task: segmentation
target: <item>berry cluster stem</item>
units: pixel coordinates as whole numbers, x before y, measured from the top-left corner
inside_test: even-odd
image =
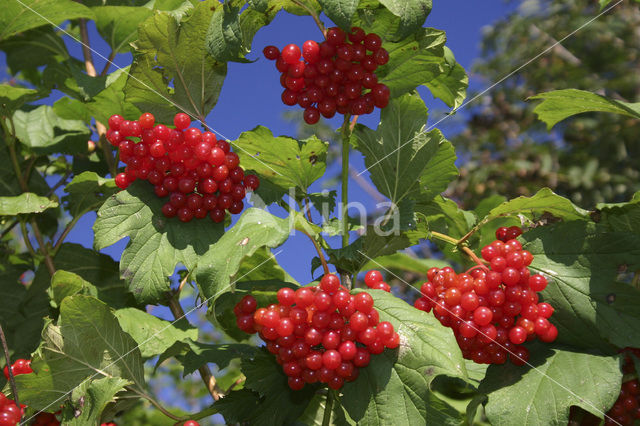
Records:
[[[326,400],[324,413],[323,418],[322,426],[329,426],[331,423],[331,416],[333,407],[334,397],[334,392],[330,389],[328,389],[327,398]]]
[[[342,167],[341,176],[342,188],[341,186],[342,204],[342,247],[346,247],[349,243],[349,233],[348,210],[348,191],[349,169],[349,158],[350,140],[352,128],[349,124],[350,115],[346,114],[344,120],[341,131],[342,147]]]
[[[208,391],[211,395],[215,401],[219,400],[221,396],[219,387],[217,385],[216,380],[211,371],[207,365],[202,365],[198,370],[205,385]],[[169,297],[169,307],[175,319],[186,318],[186,315],[178,300],[179,294],[174,297]]]
[[[8,346],[6,340],[2,325],[0,323],[0,339],[2,346],[7,366],[8,366],[9,379],[11,388],[13,394],[13,398],[17,407],[20,407],[18,396],[17,388],[15,382],[15,378],[12,370],[11,363]]]
[[[317,13],[302,2],[297,0],[292,0],[292,2],[304,9],[311,15],[315,22],[318,27],[324,36],[326,37],[326,29],[323,23],[321,22]]]
[[[436,238],[440,240],[456,246],[461,250],[468,256],[477,264],[481,266],[485,266],[485,262],[478,257],[469,247],[462,245],[463,241],[462,239],[459,240],[450,236],[434,231],[430,231],[430,236]]]

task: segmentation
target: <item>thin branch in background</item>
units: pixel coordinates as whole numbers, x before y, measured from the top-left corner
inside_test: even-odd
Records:
[[[3,350],[9,375],[9,380],[13,395],[16,406],[20,407],[19,399],[17,389],[15,382],[15,378],[11,367],[11,363],[8,346],[6,340],[6,339],[2,325],[0,323],[0,338],[2,345]]]
[[[97,75],[92,57],[87,26],[87,21],[84,19],[79,19],[79,24],[82,49],[86,73],[91,77],[96,77]],[[110,143],[107,141],[105,136],[107,131],[106,126],[102,123],[96,120],[96,128],[99,138],[99,144],[102,149],[109,170],[113,178],[117,173],[117,165],[115,162]],[[108,65],[111,62],[107,62]]]
[[[208,366],[205,364],[198,369],[202,379],[208,391],[211,395],[215,401],[219,400],[221,396],[221,391],[217,385],[216,380]],[[186,315],[177,297],[169,297],[169,307],[172,313],[176,320],[182,318],[186,318]]]
[[[105,76],[107,73],[116,55],[116,51],[114,50],[113,49],[110,53],[108,58],[103,69],[100,74],[100,76]]]

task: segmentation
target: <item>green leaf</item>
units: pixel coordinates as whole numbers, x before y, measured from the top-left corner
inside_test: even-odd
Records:
[[[322,426],[325,412],[327,395],[323,393],[316,393],[303,414],[293,424],[297,426]],[[348,415],[340,403],[334,401],[332,408],[331,425],[344,425],[355,426],[356,424],[352,419],[348,418]]]
[[[260,27],[266,24],[270,21],[265,14],[261,14],[249,5],[242,15],[252,14],[251,20],[241,19],[240,10],[244,2],[225,2],[222,7],[215,10],[208,29],[206,37],[206,46],[208,51],[215,60],[222,62],[230,61],[249,62],[244,56],[250,51],[252,38]],[[243,24],[252,26],[248,31],[251,39],[245,40],[242,26]]]
[[[567,425],[571,406],[576,405],[601,418],[613,404],[619,394],[622,376],[619,365],[620,361],[619,356],[606,356],[576,352],[566,348],[551,348],[542,344],[536,344],[530,351],[529,363],[533,366],[516,366],[510,363],[501,366],[495,365],[490,366],[479,390],[489,396],[484,410],[490,422],[495,425],[513,424],[514,420],[521,425]]]
[[[2,40],[24,31],[41,26],[53,24],[54,25],[60,24],[64,21],[82,18],[95,19],[94,15],[90,9],[83,5],[70,0],[24,0],[20,2],[15,1],[7,2],[3,5],[3,12],[0,16],[0,40]]]
[[[382,235],[379,229],[369,226],[364,234],[348,246],[338,249],[327,249],[325,250],[329,258],[329,262],[334,265],[339,269],[355,275],[361,270],[366,263],[381,256],[393,254],[411,245],[410,239],[403,235]]]
[[[74,154],[86,150],[86,142],[90,137],[90,132],[86,125],[80,120],[68,120],[60,118],[49,105],[42,105],[28,112],[19,110],[14,113],[13,119],[16,135],[19,141],[39,154],[58,153]]]
[[[439,130],[434,130],[431,134],[433,133],[433,138],[438,141],[438,146],[437,150],[425,165],[424,170],[419,179],[419,183],[421,187],[421,193],[419,197],[420,202],[424,202],[435,197],[446,190],[449,185],[459,174],[457,167],[455,165],[456,158],[455,151],[452,144],[446,140]]]
[[[106,124],[111,115],[117,114],[129,119],[136,119],[141,115],[141,111],[132,103],[125,100],[124,88],[127,83],[127,68],[115,71],[108,76],[105,89],[92,98],[91,102],[85,104],[86,108],[95,119],[95,120]]]
[[[18,87],[7,84],[0,84],[0,113],[5,116],[11,114],[25,103],[38,99],[40,95],[37,90]]]
[[[245,388],[258,393],[261,397],[260,409],[251,412],[248,419],[254,424],[285,424],[294,420],[302,414],[315,392],[317,385],[306,385],[301,391],[292,391],[287,384],[287,378],[282,371],[282,367],[277,363],[274,356],[263,348],[250,358],[243,358],[241,368],[246,377]]]
[[[0,216],[14,216],[19,214],[40,213],[50,208],[54,208],[58,206],[58,203],[46,197],[39,196],[33,193],[27,192],[18,196],[6,197],[0,197]]]
[[[451,330],[441,326],[437,319],[432,315],[419,311],[391,294],[377,290],[368,291],[374,297],[375,307],[379,311],[381,321],[390,321],[400,336],[400,347],[395,350],[385,350],[384,354],[372,356],[370,365],[360,371],[359,379],[343,386],[342,404],[351,417],[358,423],[378,425],[387,424],[443,424],[450,415],[446,404],[438,399],[430,390],[430,384],[433,379],[441,375],[466,379],[466,371],[463,359]]]
[[[206,344],[198,342],[187,342],[190,350],[183,356],[180,359],[184,367],[184,376],[194,372],[203,365],[210,363],[216,364],[219,370],[227,368],[232,360],[242,358],[253,357],[259,349],[254,346],[246,344]]]
[[[61,34],[56,33],[55,29],[51,26],[37,28],[17,34],[9,39],[0,42],[0,47],[6,54],[6,63],[13,75],[21,73],[21,79],[27,81],[42,90],[44,85],[42,79],[43,74],[38,68],[44,66],[56,64],[71,59]]]
[[[188,270],[192,270],[204,254],[214,247],[215,243],[224,233],[223,225],[207,221],[203,224],[194,221],[183,223],[174,218],[170,219],[163,216],[161,212],[163,201],[156,196],[147,182],[134,182],[128,189],[120,192],[108,199],[98,211],[97,218],[93,228],[95,233],[94,247],[99,250],[111,245],[128,236],[130,240],[123,252],[120,263],[120,271],[137,300],[142,303],[155,302],[163,299],[165,293],[170,287],[169,276],[173,274],[177,264],[182,263]]]
[[[128,292],[125,282],[120,279],[118,265],[110,256],[85,248],[80,245],[71,243],[63,243],[55,256],[54,261],[57,269],[67,271],[76,274],[96,288],[97,298],[114,308],[119,308],[136,305],[132,294]],[[85,284],[86,288],[82,293],[93,295],[92,288]],[[47,282],[49,275],[45,273]]]
[[[43,318],[49,315],[50,301],[46,291],[48,284],[48,273],[43,267],[40,276],[45,279],[38,279],[38,273],[28,289],[20,281],[21,274],[28,269],[29,265],[13,264],[7,259],[0,266],[0,309],[0,320],[10,348],[14,355],[28,357],[38,346],[43,325]]]
[[[68,194],[63,199],[70,214],[75,217],[83,214],[91,210],[97,209],[106,199],[114,194],[119,190],[116,186],[113,179],[106,179],[93,172],[84,172],[75,176],[65,188],[65,190]]]
[[[281,219],[262,210],[251,208],[245,211],[233,227],[226,232],[207,252],[200,257],[196,274],[197,281],[204,298],[208,300],[218,298],[222,293],[232,290],[236,281],[242,281],[244,277],[238,275],[240,264],[245,257],[251,256],[259,249],[263,247],[273,248],[282,244],[288,237],[291,230],[292,224],[289,219]],[[262,265],[258,264],[254,269],[259,269]],[[219,255],[224,252],[224,256]]]
[[[126,386],[132,383],[128,380],[117,377],[103,377],[96,380],[86,380],[73,390],[70,400],[67,404],[72,406],[63,410],[62,417],[62,422],[66,425],[78,425],[99,424],[100,422],[102,413],[108,404],[114,401],[117,393],[124,389],[125,385]]]
[[[64,97],[53,103],[53,112],[62,119],[73,120],[81,119],[84,123],[90,123],[92,118],[90,111],[86,108],[86,104],[76,99],[68,97]]]
[[[131,51],[129,44],[137,38],[138,25],[149,17],[153,12],[149,9],[145,7],[115,6],[107,6],[98,7],[93,9],[96,14],[96,27],[101,36],[109,45],[114,53],[125,53]]]
[[[365,164],[373,182],[379,191],[397,205],[406,197],[414,197],[421,191],[421,184],[431,187],[428,176],[435,177],[427,170],[424,182],[418,182],[430,161],[435,170],[450,170],[455,159],[449,156],[451,150],[447,147],[443,148],[446,152],[440,152],[444,139],[439,131],[424,132],[424,127],[427,117],[427,108],[418,95],[406,95],[397,99],[393,99],[381,113],[381,121],[376,132],[363,126],[358,126],[356,131],[357,147],[365,156]],[[442,187],[442,181],[436,182],[433,187],[433,193]]]
[[[218,1],[206,0],[199,3],[178,21],[175,17],[167,13],[157,12],[139,25],[138,31],[139,37],[134,43],[135,49],[134,60],[125,89],[125,99],[133,103],[141,110],[153,113],[158,121],[171,122],[174,114],[180,110],[185,111],[196,117],[206,117],[216,103],[227,71],[226,63],[216,62],[206,51],[205,41],[208,26],[215,9],[222,6]]]
[[[295,188],[305,193],[311,184],[324,175],[326,168],[326,158],[328,143],[320,141],[317,137],[313,136],[305,140],[300,141],[284,136],[275,137],[267,127],[259,126],[252,130],[242,133],[238,139],[232,143],[244,168],[258,173],[261,179],[267,180],[277,187],[278,191],[283,195],[287,193],[290,188]]]
[[[53,296],[53,302],[59,307],[63,299],[76,294],[80,294],[97,297],[98,293],[96,287],[91,284],[78,275],[74,273],[58,269],[51,278],[51,289]]]
[[[318,1],[322,7],[323,11],[334,23],[349,33],[351,29],[351,22],[354,14],[358,6],[359,0],[318,0]]]
[[[133,382],[138,389],[144,389],[144,376],[142,358],[134,340],[127,334],[123,332],[117,320],[107,305],[94,298],[81,295],[64,298],[60,308],[60,314],[57,325],[49,323],[43,333],[43,342],[34,357],[32,364],[34,374],[22,375],[15,378],[21,400],[35,409],[47,409],[49,405],[58,402],[61,395],[71,391],[88,378],[117,377]]]
[[[542,293],[543,299],[556,309],[550,320],[559,328],[558,341],[578,347],[592,347],[607,348],[607,341],[618,347],[633,346],[640,338],[640,290],[626,284],[615,282],[620,269],[640,270],[640,236],[628,233],[602,232],[592,224],[580,220],[531,230],[522,236],[527,242],[523,247],[535,256],[530,268],[533,273],[541,273],[550,278],[550,283]]]
[[[530,218],[537,219],[541,217],[554,220],[558,218],[562,220],[568,221],[588,218],[588,211],[584,210],[570,202],[569,200],[556,194],[550,188],[543,188],[531,197],[526,197],[522,196],[506,202],[492,209],[489,213],[483,220],[489,221],[495,218],[503,216],[524,215]]]
[[[384,41],[383,46],[389,53],[389,62],[385,65],[380,67],[376,72],[379,78],[379,82],[388,86],[391,92],[391,97],[394,98],[411,92],[420,86],[432,82],[440,76],[449,72],[449,65],[446,63],[444,45],[446,38],[444,31],[428,28],[423,28],[410,37],[398,42]]]
[[[434,97],[442,100],[447,105],[455,110],[461,106],[465,98],[469,82],[468,76],[463,67],[456,62],[449,70],[439,74],[434,78],[424,84],[429,88]]]
[[[175,322],[171,322],[163,320],[136,308],[124,308],[113,312],[118,320],[121,327],[127,333],[137,342],[142,358],[149,358],[164,352],[176,342],[185,341],[188,339],[197,340],[198,336],[198,329],[191,327],[185,318]]]
[[[213,307],[213,312],[209,316],[216,328],[221,330],[237,341],[242,341],[247,339],[251,336],[237,328],[236,317],[233,310],[235,306],[245,295],[250,294],[257,300],[259,306],[267,306],[274,303],[278,303],[277,298],[277,291],[281,288],[286,287],[296,289],[298,284],[291,283],[274,278],[255,281],[244,281],[237,283],[234,292],[228,292],[223,294],[215,300]]]
[[[296,280],[291,276],[280,266],[275,257],[266,246],[257,250],[249,257],[245,257],[242,261],[236,275],[241,276],[243,281],[257,281],[269,279],[278,280],[282,282],[296,283]]]
[[[397,37],[400,38],[412,33],[421,27],[424,23],[432,8],[432,0],[379,0],[381,4],[388,8],[392,13],[400,18],[400,25],[398,31]]]
[[[618,232],[629,232],[637,234],[640,234],[640,197],[634,197],[630,202],[611,205],[600,206],[599,209],[600,216],[599,223],[607,226],[611,231]]]
[[[574,89],[565,89],[542,93],[531,97],[528,99],[541,99],[544,101],[536,106],[534,110],[540,120],[546,123],[549,130],[557,123],[569,117],[580,113],[598,111],[620,114],[636,118],[640,118],[640,103],[631,103],[619,101],[612,99],[586,91]]]
[[[412,256],[402,252],[392,254],[378,257],[373,260],[366,263],[361,270],[379,269],[377,268],[388,269],[403,270],[417,273],[425,276],[427,270],[432,267],[442,268],[446,266],[450,266],[448,262],[436,259],[424,259]]]

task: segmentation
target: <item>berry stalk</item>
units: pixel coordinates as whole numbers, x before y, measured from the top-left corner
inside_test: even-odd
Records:
[[[349,173],[348,175],[349,167],[349,144],[351,133],[351,129],[349,125],[349,115],[345,114],[341,132],[342,140],[342,166],[341,177],[342,185],[341,189],[342,201],[342,218],[343,222],[342,237],[342,247],[346,247],[349,243],[349,236],[348,229],[349,231],[348,214],[348,183]]]

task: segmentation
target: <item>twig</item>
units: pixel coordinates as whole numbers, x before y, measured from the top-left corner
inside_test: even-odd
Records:
[[[116,55],[116,51],[114,50],[113,49],[110,53],[106,63],[103,69],[100,74],[100,76],[105,76],[107,73],[109,69],[112,62]]]
[[[82,216],[84,214],[79,214],[75,217],[69,222],[56,242],[53,247],[53,252],[56,253],[65,239],[68,235],[69,233],[77,223]]]
[[[301,2],[297,0],[293,0],[291,1],[307,11],[312,17],[325,38],[326,38],[326,35],[327,31],[324,25],[320,20],[319,17],[314,10],[310,9],[308,6]]]
[[[53,195],[56,190],[61,186],[65,184],[68,177],[72,174],[72,170],[67,170],[61,179],[52,187],[50,189],[47,193],[46,197]]]
[[[6,340],[6,339],[2,325],[0,323],[0,338],[2,345],[9,375],[9,379],[14,399],[16,405],[20,410],[20,406],[17,389],[15,382],[15,378],[11,367],[11,363],[8,346]]]
[[[221,396],[220,394],[221,392],[211,371],[207,365],[202,365],[198,370],[200,374],[202,379],[206,386],[208,391],[211,395],[215,401],[219,400]],[[181,306],[177,297],[169,297],[169,307],[173,315],[176,320],[186,317],[185,313]]]
[[[316,250],[321,262],[325,275],[330,273],[326,259],[322,250],[317,241],[308,233],[303,230],[300,231],[307,235],[312,242]],[[310,209],[309,201],[308,197],[304,197],[304,210],[306,210],[307,219],[310,224],[314,224],[311,214]]]
[[[429,234],[433,237],[441,240],[458,247],[475,262],[479,265],[484,266],[485,262],[479,258],[477,256],[469,247],[461,245],[461,240],[451,237],[445,234],[440,233],[435,231],[430,231]]]

